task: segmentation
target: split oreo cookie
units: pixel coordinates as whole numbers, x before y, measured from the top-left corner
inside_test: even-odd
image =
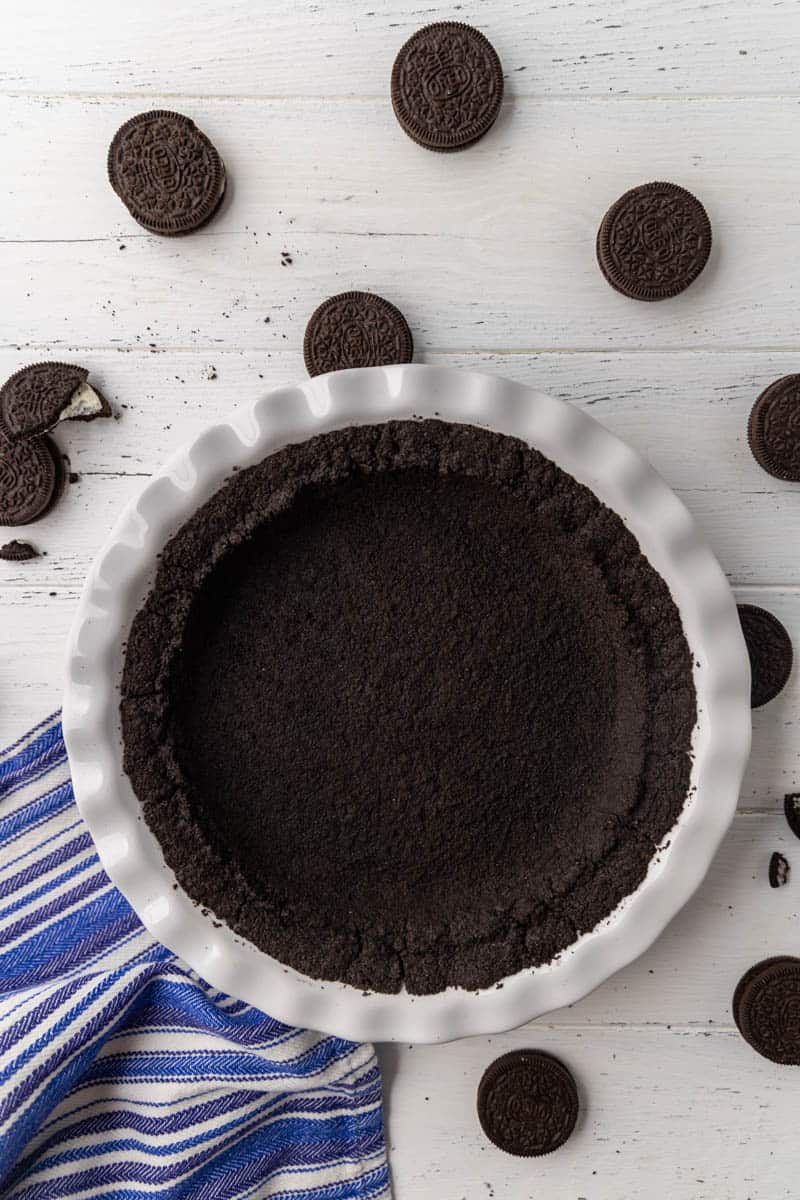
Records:
[[[134,116],[118,130],[111,143],[108,154],[108,174],[111,184],[137,222],[150,232],[170,236],[186,234],[198,229],[211,219],[221,203],[225,189],[225,168],[219,153],[205,134],[188,118],[179,113],[163,110],[155,110]]]
[[[577,1088],[570,1072],[560,1061],[548,1054],[536,1051],[514,1051],[499,1058],[487,1069],[479,1085],[477,1104],[480,1123],[487,1137],[502,1150],[517,1156],[539,1156],[549,1154],[565,1143],[575,1127],[579,1109]]]
[[[13,442],[0,427],[0,525],[15,526],[31,523],[43,517],[50,509],[61,491],[64,476],[62,459],[54,443],[45,434]]]
[[[777,696],[784,688],[790,676],[793,662],[793,650],[791,640],[785,628],[774,614],[758,606],[740,603],[737,607],[751,665],[751,706],[757,709]]]
[[[778,479],[800,483],[800,374],[791,374],[778,379],[767,387],[757,399],[751,411],[748,423],[748,440],[753,456],[763,469]]]
[[[483,137],[495,122],[502,103],[504,89],[502,67],[496,51],[484,35],[470,26],[456,22],[439,22],[418,30],[403,46],[396,57],[391,76],[391,97],[396,118],[408,136],[424,147],[438,151],[453,151],[465,148]]]
[[[413,339],[406,320],[396,307],[382,297],[366,292],[352,291],[333,296],[318,307],[309,319],[304,340],[304,361],[310,376],[347,368],[409,363],[413,356]]]
[[[740,983],[737,1024],[745,1040],[762,1056],[782,1065],[800,1065],[800,958],[787,958],[768,960],[751,969]]]
[[[652,182],[634,188],[623,194],[607,212],[598,230],[596,250],[598,262],[606,279],[617,291],[630,298],[645,301],[654,301],[677,296],[699,276],[709,257],[712,239],[711,226],[706,212],[700,201],[684,188],[669,182]]]
[[[111,409],[104,397],[87,383],[89,373],[85,368],[58,362],[44,362],[25,367],[10,377],[0,390],[0,418],[9,436],[15,440],[46,432],[62,420],[91,420],[97,417],[111,417]]]

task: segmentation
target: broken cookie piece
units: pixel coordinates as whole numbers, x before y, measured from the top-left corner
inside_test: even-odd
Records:
[[[9,436],[15,440],[44,433],[63,420],[89,420],[112,415],[110,406],[103,396],[87,382],[89,371],[76,365],[54,362],[46,362],[32,365],[22,369],[10,377],[0,390],[0,419]]]
[[[780,853],[776,851],[772,854],[769,865],[768,871],[768,875],[770,887],[775,888],[783,886],[788,882],[790,867],[788,860]]]
[[[19,562],[31,560],[40,556],[40,552],[28,542],[15,539],[0,547],[0,559],[5,561],[14,562]]]

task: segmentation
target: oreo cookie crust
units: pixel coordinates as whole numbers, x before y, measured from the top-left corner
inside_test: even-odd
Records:
[[[482,33],[468,25],[455,22],[438,22],[419,30],[403,45],[394,63],[391,79],[391,95],[394,112],[404,131],[421,146],[438,151],[455,151],[469,146],[486,134],[497,118],[503,99],[503,76],[501,63],[492,45]]]
[[[790,677],[793,663],[793,647],[787,630],[774,614],[758,606],[740,603],[737,607],[751,665],[751,707],[756,708],[761,707],[776,697],[784,688]]]
[[[150,232],[167,236],[187,234],[200,228],[215,214],[223,198],[225,187],[225,168],[218,152],[206,135],[185,115],[165,110],[155,110],[134,116],[118,130],[110,145],[107,162],[109,181],[136,221]]]
[[[282,450],[236,475],[185,524],[163,550],[153,591],[132,623],[121,689],[125,768],[168,862],[187,892],[255,945],[308,975],[380,991],[438,992],[449,985],[481,989],[522,968],[549,961],[636,889],[686,801],[696,706],[689,649],[670,592],[621,520],[584,487],[522,441],[468,426],[425,420],[343,429]]]
[[[782,1065],[800,1065],[800,960],[784,958],[767,961],[751,971],[751,977],[742,989],[738,1006],[738,1024],[743,1037],[762,1056]]]
[[[701,202],[685,189],[672,183],[653,182],[628,190],[608,211],[599,228],[596,247],[598,263],[606,279],[617,291],[630,298],[645,301],[653,301],[674,297],[687,288],[699,276],[709,257],[712,238],[710,222]]]
[[[800,374],[791,374],[776,380],[760,394],[751,411],[748,423],[748,441],[754,457],[761,467],[776,478],[793,482],[800,482]]]
[[[362,291],[351,291],[336,295],[323,302],[309,319],[304,338],[304,357],[306,368],[310,376],[348,368],[379,366],[410,362],[413,357],[413,339],[408,325],[400,310],[380,296]]]
[[[15,526],[32,523],[46,515],[60,494],[64,480],[63,463],[56,446],[48,436],[39,436],[13,442],[0,425],[0,525]]]
[[[579,1112],[579,1101],[576,1085],[570,1072],[558,1059],[541,1052],[517,1051],[502,1056],[487,1069],[479,1085],[477,1107],[480,1124],[487,1137],[501,1149],[513,1155],[529,1157],[550,1154],[564,1144],[573,1132]]]

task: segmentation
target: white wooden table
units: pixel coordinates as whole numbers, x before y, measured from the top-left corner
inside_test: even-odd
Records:
[[[64,429],[57,437],[80,477],[53,514],[26,533],[48,556],[23,565],[0,563],[0,744],[58,706],[63,641],[85,572],[121,506],[172,448],[266,388],[305,377],[300,347],[306,318],[321,299],[344,288],[370,288],[397,302],[413,327],[418,359],[495,370],[581,404],[648,456],[696,513],[741,598],[766,605],[783,619],[800,651],[800,490],[760,472],[746,449],[746,416],[758,390],[781,373],[800,370],[800,86],[797,67],[800,9],[795,0],[759,5],[750,0],[511,0],[419,8],[394,0],[179,0],[110,4],[103,0],[4,0],[0,48],[0,377],[41,358],[63,358],[87,365],[122,419]],[[754,747],[738,816],[703,888],[650,953],[581,1003],[509,1035],[437,1047],[383,1049],[392,1166],[397,1200],[635,1200],[777,1200],[798,1195],[800,1070],[774,1067],[751,1052],[733,1030],[728,999],[741,970],[766,953],[800,951],[800,849],[780,814],[783,792],[800,787],[800,676],[796,673],[783,696],[754,715]],[[473,21],[491,37],[506,69],[507,101],[493,133],[464,154],[436,155],[416,147],[397,127],[386,92],[394,54],[414,28],[443,17]],[[131,114],[152,107],[175,107],[196,119],[225,157],[230,181],[223,212],[204,232],[177,241],[149,236],[132,222],[105,180],[105,152],[114,131]],[[627,187],[652,178],[680,181],[703,198],[715,230],[713,257],[699,282],[678,299],[654,305],[628,303],[605,284],[593,259],[596,227],[607,206]],[[515,1160],[494,1149],[479,1133],[473,1100],[481,1072],[496,1055],[517,1046],[542,1046],[564,1057],[579,1078],[584,1116],[566,1148],[545,1160]],[[790,886],[771,892],[765,870],[772,849],[783,849],[796,867]]]

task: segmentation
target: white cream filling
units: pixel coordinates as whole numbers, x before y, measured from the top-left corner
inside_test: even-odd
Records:
[[[73,394],[67,407],[63,409],[59,417],[59,421],[80,418],[92,417],[103,411],[104,406],[100,396],[85,382],[80,384]]]

